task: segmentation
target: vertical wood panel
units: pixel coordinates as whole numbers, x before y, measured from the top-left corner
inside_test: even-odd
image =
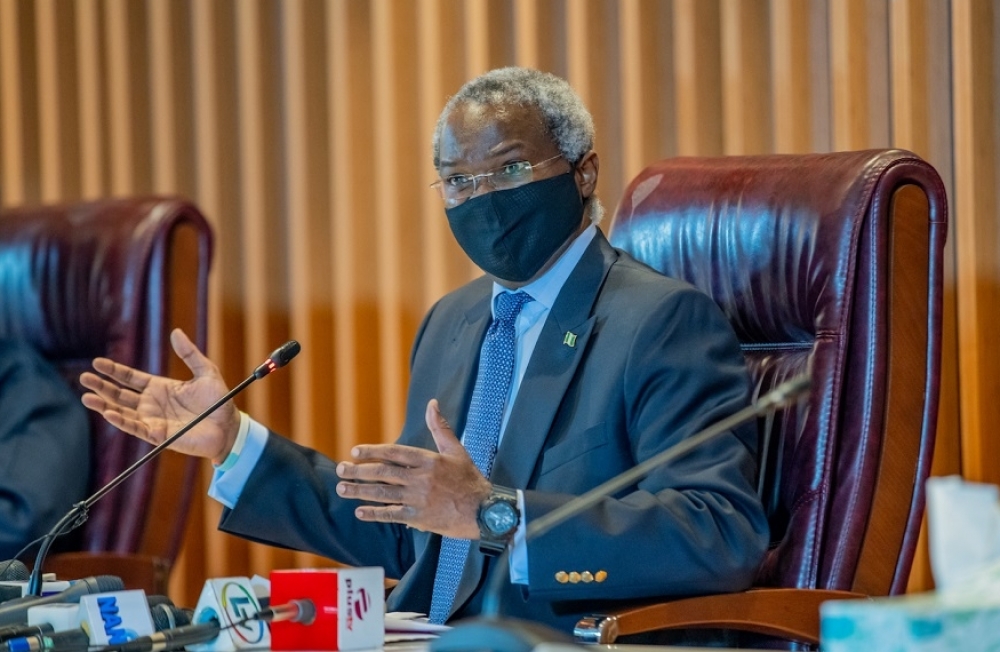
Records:
[[[952,5],[952,38],[954,62],[955,205],[958,260],[957,266],[959,369],[961,393],[961,420],[964,475],[972,480],[996,483],[1000,480],[1000,448],[996,435],[1000,430],[1000,401],[996,400],[996,380],[1000,374],[1000,350],[995,332],[1000,303],[1000,230],[997,199],[997,109],[996,104],[997,36],[994,30],[994,8],[989,0],[956,0]]]
[[[213,3],[193,2],[192,7],[192,44],[194,64],[195,130],[195,156],[198,202],[201,209],[218,234],[218,217],[222,206],[220,185],[215,173],[220,163],[219,151],[215,137],[218,122],[221,118],[218,109],[216,59],[215,53],[216,45]],[[220,317],[223,307],[221,288],[224,271],[219,269],[220,261],[215,259],[216,272],[210,276],[210,293],[209,310],[212,317],[209,328],[208,351],[218,351],[221,347],[224,331]],[[199,565],[203,577],[223,577],[227,575],[226,546],[222,538],[206,536],[203,543],[204,555]],[[201,501],[204,507],[200,529],[205,532],[213,532],[222,509],[210,501]],[[206,469],[202,474],[203,482],[210,472]]]
[[[37,33],[35,42],[38,71],[39,123],[45,127],[39,132],[40,150],[41,200],[46,203],[54,203],[62,198],[64,180],[63,176],[61,147],[65,138],[60,112],[61,99],[58,60],[60,41],[58,33],[55,0],[37,0],[34,4]]]
[[[100,30],[99,4],[90,0],[78,0],[74,3],[76,32],[76,46],[75,55],[77,63],[78,93],[77,97],[80,144],[80,154],[78,165],[81,171],[81,196],[86,199],[96,198],[106,193],[106,178],[104,174],[105,152],[103,137],[103,123],[101,116],[102,82],[98,43]]]
[[[567,2],[566,7],[567,45],[567,68],[565,76],[579,95],[585,104],[589,105],[592,99],[592,93],[589,74],[590,70],[588,64],[591,42],[588,37],[589,21],[589,11],[594,3],[586,2]]]
[[[466,64],[466,78],[470,79],[489,70],[489,42],[491,31],[489,21],[488,4],[490,0],[467,0],[464,6],[466,22],[465,56]]]
[[[769,16],[767,0],[723,0],[721,7],[723,94],[724,153],[731,155],[749,155],[773,151],[771,130],[769,41],[768,36]]]
[[[456,249],[443,209],[443,203],[438,192],[427,186],[438,177],[432,161],[431,138],[444,102],[458,89],[445,83],[463,77],[463,70],[452,61],[448,53],[453,41],[446,36],[460,29],[453,7],[447,7],[439,0],[428,0],[417,14],[418,52],[418,68],[420,72],[419,134],[427,134],[419,142],[414,166],[419,172],[420,187],[418,197],[422,216],[421,225],[426,237],[424,253],[422,302],[425,307],[466,279],[456,275],[454,266],[448,262],[465,258]],[[519,12],[525,8],[518,5]]]
[[[644,83],[642,72],[645,66],[645,54],[643,50],[643,18],[639,0],[622,0],[620,6],[619,29],[621,47],[620,71],[622,83],[621,103],[622,107],[621,141],[622,153],[621,180],[623,184],[629,182],[648,162],[643,143],[648,142],[649,136],[645,129],[646,125],[643,119],[645,101],[651,90]]]
[[[717,155],[723,152],[721,92],[720,17],[718,3],[698,0],[674,0],[674,32],[675,98],[677,109],[677,142],[679,155]]]
[[[247,317],[244,333],[247,366],[252,366],[252,351],[265,351],[279,339],[270,332],[269,310],[270,294],[269,279],[274,276],[262,262],[270,260],[269,246],[271,225],[267,219],[268,207],[267,194],[272,188],[266,175],[264,134],[266,129],[264,117],[265,97],[262,89],[265,72],[263,68],[261,2],[242,2],[235,5],[238,89],[238,97],[240,201],[240,217],[245,227],[242,231],[241,246],[243,250],[242,270],[244,286],[244,311]],[[270,407],[271,383],[262,383],[245,397],[249,411],[264,423],[270,423],[272,418]]]
[[[356,152],[352,142],[353,124],[349,99],[339,90],[352,87],[350,56],[352,31],[350,12],[351,0],[336,0],[327,7],[326,31],[328,43],[329,97],[330,124],[329,147],[333,162],[329,182],[332,192],[332,211],[331,250],[333,259],[334,363],[339,375],[356,373],[354,361],[359,345],[357,334],[355,308],[356,299],[352,291],[355,268],[355,204],[352,200],[354,186],[351,171]],[[357,383],[334,380],[333,387],[337,409],[333,427],[338,434],[335,459],[346,459],[355,440],[347,434],[359,432],[362,419],[358,404],[360,391]]]
[[[177,149],[174,144],[179,136],[176,126],[176,102],[173,82],[175,77],[174,64],[176,59],[171,38],[172,8],[173,3],[169,0],[148,0],[148,28],[150,57],[151,133],[150,153],[152,160],[152,183],[154,191],[160,193],[175,192],[179,185],[177,170]]]
[[[7,205],[17,205],[25,202],[24,153],[23,121],[22,116],[24,105],[21,88],[22,83],[18,11],[16,0],[0,0],[0,144],[3,148],[0,164],[2,168],[0,179],[0,199]]]
[[[392,441],[401,429],[404,400],[400,379],[406,377],[406,370],[402,363],[406,355],[401,345],[402,296],[400,259],[403,245],[397,216],[406,214],[407,210],[394,191],[400,187],[402,171],[399,162],[397,110],[402,100],[398,91],[398,69],[394,60],[396,39],[400,32],[398,7],[387,0],[374,0],[372,7],[373,36],[375,124],[380,125],[375,134],[374,149],[378,183],[385,191],[376,193],[374,218],[379,236],[375,243],[378,268],[378,345],[380,349],[380,369],[383,394],[381,441]],[[486,59],[487,53],[480,50],[476,56]]]
[[[934,53],[947,48],[948,24],[947,8],[939,3],[930,3],[925,0],[894,0],[891,6],[890,22],[892,53],[892,138],[895,145],[911,150],[924,157],[937,167],[945,182],[949,197],[953,197],[950,172],[952,144],[949,133],[942,134],[934,128],[934,117],[939,116],[950,123],[950,76],[946,67]],[[942,353],[941,369],[942,379],[938,433],[932,471],[936,476],[961,473],[961,453],[959,445],[959,424],[956,315],[954,264],[955,258],[954,223],[953,218],[950,225],[951,232],[945,254]],[[926,532],[922,532],[920,545],[921,553],[915,560],[910,579],[910,586],[914,590],[931,586],[933,582],[926,545]]]
[[[113,195],[127,195],[133,191],[135,183],[134,175],[135,163],[132,157],[136,116],[129,110],[131,102],[131,90],[128,21],[128,0],[105,0],[104,37],[107,49],[106,64],[108,72],[108,91],[106,107],[110,128],[108,132],[110,161],[111,165],[110,190]]]
[[[830,46],[832,54],[833,146],[835,150],[861,149],[888,145],[888,117],[885,110],[888,105],[887,70],[888,30],[885,4],[879,0],[845,0],[830,3]]]
[[[305,53],[306,21],[305,0],[286,0],[280,4],[280,17],[285,107],[281,118],[286,147],[284,212],[287,216],[289,258],[288,280],[290,329],[310,347],[316,345],[319,338],[326,336],[312,331],[309,315],[316,298],[313,291],[323,274],[323,265],[312,257],[311,238],[322,239],[322,232],[312,233],[313,225],[310,219],[308,161],[309,157],[308,108]],[[310,412],[311,378],[315,361],[314,352],[307,349],[288,370],[297,388],[293,393],[291,406],[292,428],[300,434],[300,441],[311,447],[316,447],[316,425]],[[309,279],[311,266],[316,266],[316,278]]]
[[[534,68],[541,68],[541,59],[539,45],[539,35],[541,25],[538,14],[539,6],[536,0],[514,0],[515,23],[514,28],[515,48],[518,66]]]
[[[810,74],[810,18],[809,5],[799,0],[772,0],[770,16],[771,56],[773,83],[773,110],[774,152],[779,153],[804,153],[812,150],[812,120],[814,100],[811,93]]]

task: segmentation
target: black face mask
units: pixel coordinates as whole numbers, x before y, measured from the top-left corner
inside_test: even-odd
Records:
[[[520,283],[531,279],[557,250],[581,225],[583,214],[583,203],[572,172],[529,183],[512,189],[495,191],[473,198],[445,211],[452,231],[460,246],[477,265],[489,274],[499,279]]]

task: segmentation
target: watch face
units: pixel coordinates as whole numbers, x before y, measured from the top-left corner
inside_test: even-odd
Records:
[[[485,525],[490,531],[496,535],[505,535],[517,526],[517,514],[515,509],[510,503],[502,501],[497,501],[487,507],[483,513],[483,521]]]

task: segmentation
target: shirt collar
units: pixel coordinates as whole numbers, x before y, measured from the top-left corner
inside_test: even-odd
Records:
[[[583,255],[587,247],[595,236],[597,227],[592,223],[580,234],[552,266],[540,277],[531,283],[519,289],[531,295],[535,302],[547,311],[551,309],[563,286]],[[492,293],[491,310],[497,295],[510,290],[495,282]]]

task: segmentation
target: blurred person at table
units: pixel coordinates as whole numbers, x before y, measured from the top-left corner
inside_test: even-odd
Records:
[[[67,384],[50,364],[28,343],[17,340],[0,338],[0,560],[11,558],[28,543],[45,534],[77,502],[87,496],[90,464],[90,435],[87,414]],[[58,543],[60,547],[72,546],[71,538]]]

